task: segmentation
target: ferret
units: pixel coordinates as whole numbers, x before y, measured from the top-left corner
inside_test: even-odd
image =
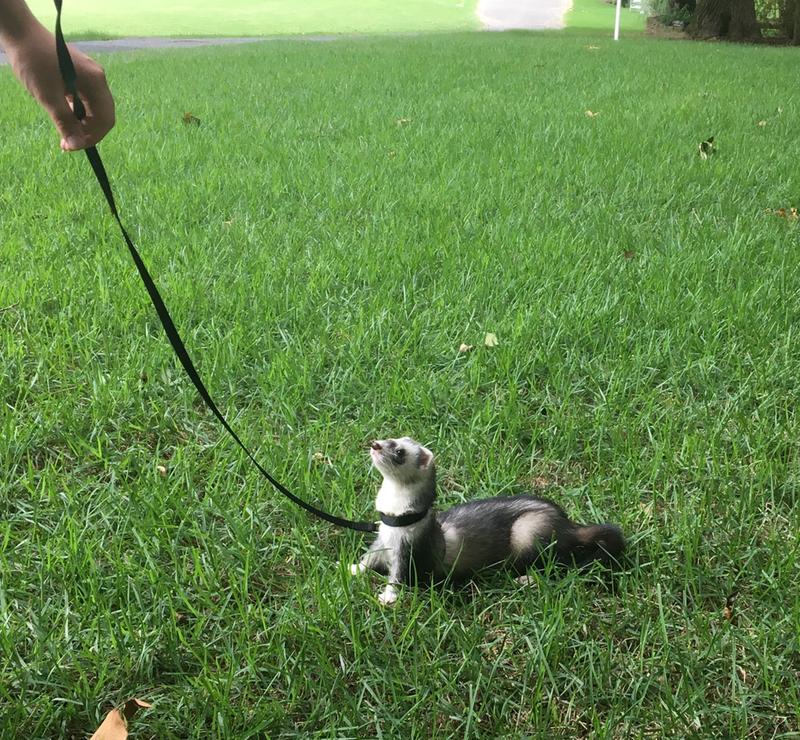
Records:
[[[350,566],[354,575],[370,569],[388,577],[388,582],[378,599],[383,606],[397,602],[399,584],[466,580],[485,568],[504,565],[519,575],[548,556],[557,562],[581,566],[595,560],[611,565],[626,546],[620,527],[609,524],[581,525],[571,521],[561,507],[552,501],[531,495],[501,496],[467,502],[438,513],[433,507],[436,494],[436,472],[432,451],[408,437],[372,441],[370,451],[372,462],[384,477],[374,504],[382,520],[376,539],[357,564]]]

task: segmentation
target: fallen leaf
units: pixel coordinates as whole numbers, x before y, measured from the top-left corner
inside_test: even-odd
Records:
[[[495,333],[486,333],[484,341],[485,346],[490,347],[494,347],[498,345],[498,339]]]
[[[131,719],[142,708],[150,708],[152,704],[136,698],[133,698],[128,700],[122,708],[109,711],[102,723],[91,737],[91,740],[125,740],[128,736],[127,721]]]
[[[323,453],[318,451],[313,454],[312,459],[317,463],[324,464],[332,467],[332,462],[330,458]]]
[[[767,209],[767,212],[789,221],[793,221],[798,219],[799,216],[798,209],[799,208],[793,207],[787,209],[782,207],[777,209]]]
[[[127,725],[123,716],[118,709],[112,709],[106,716],[102,723],[91,737],[91,740],[125,740],[128,736]]]
[[[184,125],[193,125],[198,126],[201,124],[201,120],[195,116],[190,112],[185,112],[182,118]]]
[[[699,153],[700,157],[705,160],[712,154],[715,152],[714,136],[712,136],[707,139],[698,145]]]
[[[401,117],[396,120],[397,125],[400,126],[406,125],[412,122],[413,119],[409,118]]]
[[[585,46],[586,49],[591,51],[598,50],[600,47],[592,45],[587,45],[589,46]]]
[[[465,353],[473,349],[474,345],[471,345],[463,343],[459,346],[458,352],[461,353]]]
[[[598,112],[594,112],[588,109],[585,111],[585,115],[590,118],[594,118],[600,115],[600,113]]]
[[[167,475],[167,468],[163,465],[157,465],[157,470],[161,477],[166,477]]]
[[[732,593],[726,597],[725,604],[723,611],[723,616],[726,621],[733,623],[735,618],[734,607],[734,601],[736,594]]]
[[[122,710],[124,717],[128,720],[132,719],[135,714],[141,709],[149,709],[152,705],[147,702],[137,698],[130,698],[125,704]]]
[[[761,127],[765,127],[767,125],[767,121],[765,120],[760,120],[759,122],[758,120],[757,126]]]
[[[625,250],[623,253],[624,258],[627,259],[632,259],[635,255],[635,251],[633,250]]]
[[[737,666],[737,671],[743,683],[746,683],[747,679],[747,673],[745,669],[740,666]]]

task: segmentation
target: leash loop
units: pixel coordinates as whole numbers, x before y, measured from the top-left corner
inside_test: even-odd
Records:
[[[145,263],[122,223],[107,173],[97,148],[93,146],[85,149],[85,153],[111,212],[118,225],[123,238],[171,345],[186,373],[208,408],[261,474],[275,489],[291,501],[311,514],[338,527],[365,532],[376,532],[379,526],[372,522],[349,520],[326,512],[298,497],[270,474],[261,464],[230,425],[207,389],[188,352],[162,297],[155,284]],[[73,111],[78,120],[83,120],[87,113],[78,93],[76,71],[63,35],[61,24],[62,0],[54,0],[57,13],[55,30],[56,46],[60,73],[67,91],[73,97]]]

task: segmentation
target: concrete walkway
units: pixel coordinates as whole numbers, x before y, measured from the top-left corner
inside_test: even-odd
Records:
[[[535,29],[558,29],[564,27],[564,15],[572,6],[572,0],[479,0],[476,14],[486,30]],[[289,39],[316,42],[331,41],[345,37],[360,38],[361,34],[337,35],[321,35],[249,37],[172,38],[168,37],[134,37],[114,39],[71,42],[75,47],[88,54],[100,52],[129,51],[152,49],[169,49],[238,44],[246,44]],[[7,64],[7,58],[0,49],[0,65]]]
[[[237,44],[246,44],[289,39],[317,42],[334,40],[342,37],[339,35],[306,35],[302,36],[238,37],[180,38],[162,37],[132,37],[115,39],[69,42],[73,46],[90,55],[99,52],[130,51],[153,49],[170,49]],[[4,53],[0,49],[0,65],[7,64],[7,59]]]
[[[478,18],[487,30],[496,30],[494,31],[517,29],[539,30],[544,29],[562,29],[565,24],[564,17],[566,13],[572,6],[572,0],[479,0],[477,11]]]

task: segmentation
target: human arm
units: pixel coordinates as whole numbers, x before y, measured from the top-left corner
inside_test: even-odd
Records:
[[[114,100],[108,87],[103,69],[95,61],[70,46],[70,52],[77,72],[78,90],[87,110],[86,118],[79,122],[72,112],[71,103],[60,74],[54,37],[33,15],[23,0],[0,0],[0,45],[5,51],[15,75],[51,118],[61,137],[61,148],[67,152],[92,146],[101,140],[113,126],[115,121]]]

